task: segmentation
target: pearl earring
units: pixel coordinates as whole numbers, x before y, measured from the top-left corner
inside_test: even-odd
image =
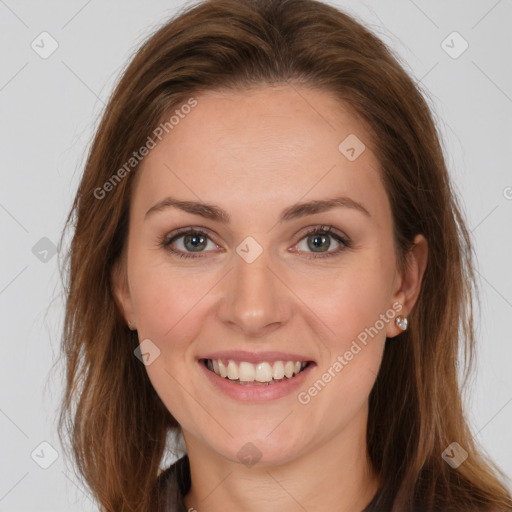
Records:
[[[398,327],[403,331],[404,331],[407,329],[408,325],[408,318],[400,315],[396,317],[395,322]]]

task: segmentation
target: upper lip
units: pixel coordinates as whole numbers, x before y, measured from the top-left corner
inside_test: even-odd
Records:
[[[305,361],[305,362],[309,361],[314,362],[312,358],[295,353],[274,351],[256,352],[242,351],[219,351],[210,353],[200,358],[200,359],[223,360],[232,360],[235,362],[241,362],[243,361],[251,363],[283,361]]]

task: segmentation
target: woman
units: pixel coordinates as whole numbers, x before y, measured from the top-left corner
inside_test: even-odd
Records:
[[[465,511],[512,511],[512,502],[501,473],[476,447],[463,413],[457,359],[460,344],[466,351],[466,376],[472,361],[474,338],[471,309],[473,278],[471,241],[451,186],[432,116],[419,90],[383,43],[348,15],[313,0],[211,0],[191,7],[162,27],[139,49],[114,91],[97,132],[68,221],[75,230],[69,253],[69,283],[63,345],[67,366],[67,386],[59,427],[69,429],[74,459],[103,511],[216,510]],[[159,472],[169,434],[183,438],[187,453],[163,473]]]

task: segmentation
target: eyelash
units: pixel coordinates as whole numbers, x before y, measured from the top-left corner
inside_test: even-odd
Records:
[[[349,239],[333,232],[333,226],[327,225],[320,225],[322,226],[317,226],[306,232],[299,241],[298,243],[303,239],[313,235],[321,234],[330,236],[342,245],[338,249],[319,255],[305,256],[310,259],[316,259],[337,256],[346,249],[350,248],[352,245]],[[173,254],[181,258],[195,259],[203,257],[201,252],[195,255],[170,248],[172,243],[183,236],[189,234],[197,234],[206,236],[209,240],[213,241],[208,235],[207,233],[200,229],[196,229],[192,227],[187,227],[179,231],[169,238],[169,235],[165,235],[159,242],[159,245]],[[302,254],[315,254],[313,253],[307,253],[299,251]]]

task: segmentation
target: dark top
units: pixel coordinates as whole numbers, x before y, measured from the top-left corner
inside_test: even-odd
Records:
[[[159,493],[163,500],[164,505],[158,512],[188,512],[184,503],[184,497],[189,491],[191,484],[190,468],[188,456],[186,454],[168,468],[161,473],[158,478],[157,486]],[[361,512],[377,512],[375,506],[377,499],[377,494],[366,508]]]

